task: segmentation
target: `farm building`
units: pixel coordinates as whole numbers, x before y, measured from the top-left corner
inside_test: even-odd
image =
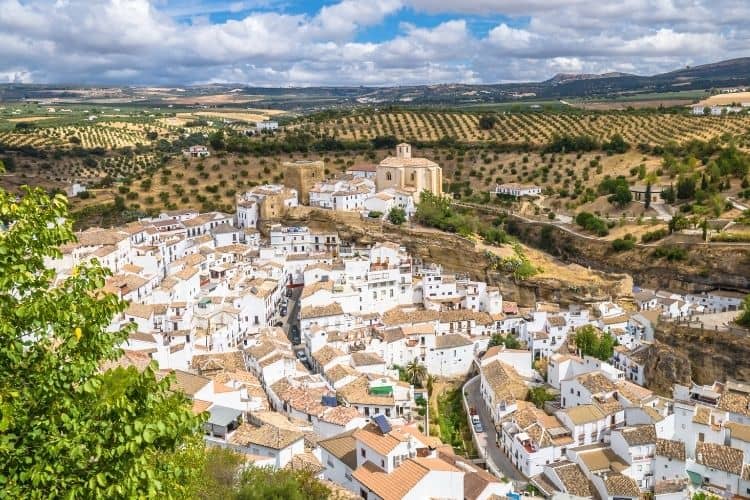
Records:
[[[267,120],[263,120],[265,121],[260,121],[256,122],[256,133],[267,132],[273,132],[277,130],[279,126],[277,121]]]
[[[183,151],[183,155],[187,157],[195,158],[199,158],[208,157],[210,153],[207,147],[202,145],[194,145]]]
[[[490,194],[518,197],[529,196],[539,196],[542,191],[541,187],[534,185],[526,185],[515,183],[509,183],[507,184],[496,185],[494,189],[490,191]]]

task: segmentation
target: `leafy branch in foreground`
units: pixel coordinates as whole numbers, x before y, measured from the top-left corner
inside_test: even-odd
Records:
[[[108,272],[95,261],[77,267],[69,277],[57,281],[56,272],[46,267],[44,261],[61,257],[60,246],[75,241],[65,196],[50,197],[39,189],[26,189],[21,198],[0,189],[0,471],[0,490],[10,498],[131,498],[144,497],[185,498],[196,471],[184,455],[201,452],[199,419],[193,415],[183,395],[169,391],[170,377],[157,381],[154,364],[140,372],[133,367],[102,371],[103,363],[115,361],[122,355],[118,347],[126,338],[129,330],[108,331],[113,318],[127,307],[117,296],[101,292]]]

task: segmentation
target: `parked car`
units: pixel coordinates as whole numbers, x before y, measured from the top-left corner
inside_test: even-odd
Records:
[[[483,427],[480,420],[478,415],[474,414],[476,415],[472,415],[471,419],[475,432],[480,433],[484,432]]]
[[[292,297],[292,294],[293,292],[291,288],[287,288],[286,295],[286,297]]]
[[[297,351],[297,357],[301,362],[306,363],[307,361],[306,353],[305,352],[300,350],[301,351]]]
[[[282,306],[280,310],[280,315],[282,316],[286,316],[288,311],[286,306]]]

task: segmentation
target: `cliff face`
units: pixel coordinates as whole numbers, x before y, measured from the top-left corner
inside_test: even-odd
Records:
[[[453,234],[421,227],[400,227],[371,220],[363,220],[356,214],[345,213],[301,207],[288,212],[279,222],[288,225],[306,225],[315,229],[336,230],[342,241],[352,242],[359,246],[371,245],[380,241],[391,241],[403,246],[416,258],[426,263],[438,263],[448,272],[466,273],[473,279],[485,281],[499,287],[505,299],[517,302],[522,306],[533,306],[536,301],[554,301],[564,305],[569,303],[622,298],[630,294],[632,282],[628,276],[611,274],[575,267],[565,273],[550,269],[545,273],[517,283],[511,275],[495,270],[486,255],[487,248],[469,239]],[[550,268],[554,265],[569,267],[563,264],[554,264],[550,261],[544,268]]]
[[[674,352],[678,356],[687,358],[687,365],[693,381],[700,384],[710,384],[717,380],[723,381],[730,378],[742,381],[750,381],[750,345],[746,335],[728,332],[720,332],[687,327],[683,325],[665,324],[656,329],[656,339]],[[673,374],[668,368],[656,374],[655,385],[660,385],[664,382],[668,382]]]
[[[645,367],[645,377],[648,384],[648,388],[661,395],[671,397],[673,384],[677,383],[685,385],[690,385],[691,377],[691,361],[686,353],[675,349],[669,346],[657,342],[649,347],[647,363]]]
[[[671,261],[654,257],[654,247],[637,247],[630,251],[614,252],[609,241],[583,239],[554,226],[541,223],[515,223],[511,231],[524,243],[548,252],[566,261],[615,273],[629,273],[638,285],[654,288],[665,288],[689,292],[720,288],[750,291],[750,252],[746,247],[716,244],[708,245],[695,244],[683,247],[687,250],[686,260]]]

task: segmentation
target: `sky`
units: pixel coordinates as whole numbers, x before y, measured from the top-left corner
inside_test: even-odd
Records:
[[[648,75],[694,65],[750,55],[750,0],[227,0],[0,0],[0,82],[105,85],[145,85],[176,86],[211,83],[235,83],[253,86],[402,85],[449,83],[496,83],[545,80],[558,73],[599,73],[615,71]]]

